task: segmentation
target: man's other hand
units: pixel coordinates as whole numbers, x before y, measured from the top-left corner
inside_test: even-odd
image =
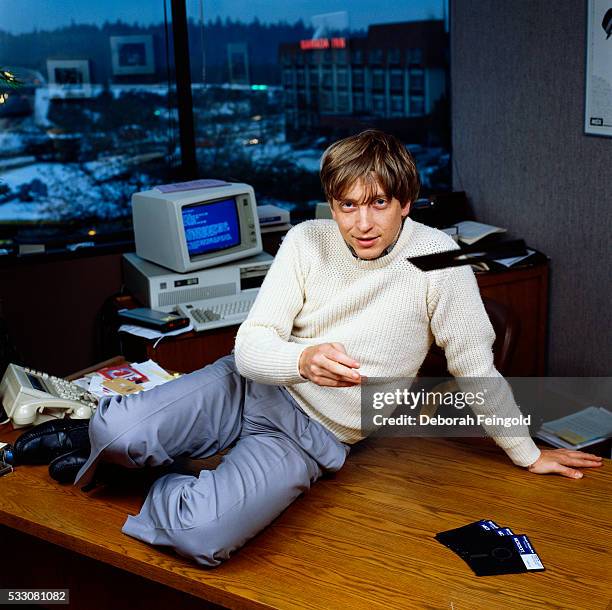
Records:
[[[348,356],[343,345],[339,343],[324,343],[306,348],[302,353],[299,360],[299,371],[301,376],[321,386],[342,387],[350,387],[361,383],[361,377],[355,369],[359,368],[359,362]]]
[[[559,474],[566,477],[578,479],[583,477],[583,473],[575,468],[584,468],[601,467],[603,464],[602,458],[596,455],[568,449],[561,448],[553,450],[542,450],[539,458],[532,465],[528,466],[528,471],[538,474]]]

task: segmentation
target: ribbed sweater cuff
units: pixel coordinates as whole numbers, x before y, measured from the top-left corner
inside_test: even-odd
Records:
[[[280,353],[274,354],[274,360],[268,363],[268,370],[277,365],[276,373],[284,379],[278,385],[291,385],[308,381],[308,380],[301,376],[299,370],[299,360],[302,353],[309,345],[293,343],[288,343],[286,348]]]
[[[279,345],[275,345],[264,352],[249,353],[248,348],[243,344],[236,351],[238,368],[242,375],[260,383],[288,386],[308,381],[299,374],[299,359],[302,352],[309,345],[289,342],[283,342]]]
[[[513,446],[504,448],[505,452],[515,465],[523,467],[526,467],[532,464],[540,457],[541,453],[540,449],[535,444],[533,440],[529,437],[521,439],[521,442]]]

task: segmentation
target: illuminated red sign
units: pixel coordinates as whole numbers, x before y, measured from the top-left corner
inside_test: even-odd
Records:
[[[299,41],[301,50],[316,50],[333,48],[342,49],[346,47],[346,39],[341,37],[337,38],[330,38],[308,39]]]

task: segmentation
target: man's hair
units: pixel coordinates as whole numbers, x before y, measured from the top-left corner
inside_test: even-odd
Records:
[[[338,141],[327,148],[321,160],[320,176],[325,195],[330,205],[335,200],[340,200],[351,188],[355,181],[362,179],[367,187],[372,191],[376,188],[373,171],[376,176],[387,197],[398,199],[402,207],[416,199],[419,192],[420,182],[414,159],[404,145],[394,136],[378,130],[371,129]]]

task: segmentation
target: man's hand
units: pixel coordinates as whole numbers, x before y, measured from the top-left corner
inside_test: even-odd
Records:
[[[321,386],[342,387],[348,387],[360,384],[362,378],[355,369],[359,368],[359,362],[348,356],[343,345],[339,343],[324,343],[306,348],[302,353],[299,360],[299,371],[302,376]]]
[[[542,450],[539,459],[527,468],[529,471],[537,474],[559,474],[566,477],[579,479],[583,477],[583,472],[574,468],[584,468],[599,467],[603,465],[602,457],[591,454],[573,450],[560,448],[553,450]]]

